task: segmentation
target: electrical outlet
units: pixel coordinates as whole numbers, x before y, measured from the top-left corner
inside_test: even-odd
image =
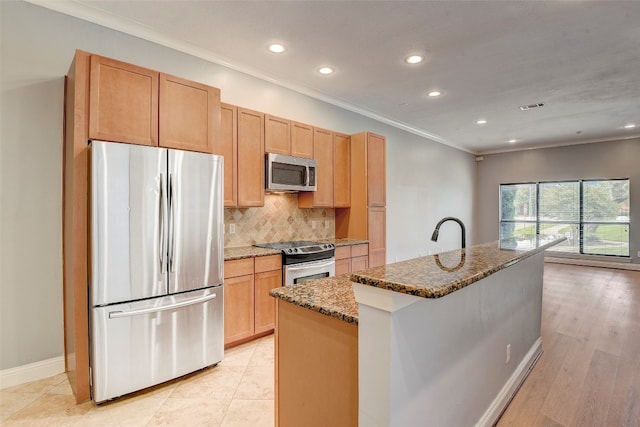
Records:
[[[508,344],[506,347],[506,360],[505,364],[508,364],[510,362],[511,356],[511,344]]]
[[[640,251],[637,252],[637,257],[640,258]]]
[[[316,221],[312,221],[311,224],[313,230],[317,229],[316,228]]]
[[[327,230],[330,226],[330,224],[329,220],[325,220],[324,223],[325,230],[326,228]]]
[[[229,226],[229,233],[231,234],[235,234],[236,230],[235,225],[234,223],[230,223]]]

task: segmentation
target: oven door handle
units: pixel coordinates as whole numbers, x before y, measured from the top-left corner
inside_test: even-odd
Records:
[[[297,267],[292,267],[291,265],[287,266],[287,270],[292,272],[296,271],[300,271],[307,270],[311,268],[321,268],[328,267],[332,265],[335,265],[335,260],[332,260],[327,262],[314,264],[311,265],[307,262],[305,266]]]

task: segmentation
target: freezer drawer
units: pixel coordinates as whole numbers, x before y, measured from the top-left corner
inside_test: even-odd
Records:
[[[142,301],[92,308],[92,352],[91,356],[92,374],[92,392],[94,401],[99,402],[154,385],[219,362],[223,356],[223,286]]]

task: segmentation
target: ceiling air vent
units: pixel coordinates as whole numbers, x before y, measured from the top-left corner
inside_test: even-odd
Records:
[[[533,104],[525,105],[518,107],[521,109],[519,110],[526,111],[534,108],[543,107],[544,105],[544,103],[537,103]]]

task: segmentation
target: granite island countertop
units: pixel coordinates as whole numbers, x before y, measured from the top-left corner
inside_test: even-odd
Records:
[[[353,282],[426,298],[439,298],[469,285],[564,241],[566,237],[558,238],[551,236],[527,236],[522,238],[501,240],[418,258],[378,267],[350,274]]]
[[[353,282],[374,286],[427,298],[439,298],[471,284],[565,240],[565,238],[539,238],[535,237],[518,241],[506,240],[477,245],[471,247],[413,259],[357,272],[324,279],[315,280],[298,285],[273,289],[270,293],[271,296],[320,313],[352,323],[358,324],[358,307],[353,290]]]
[[[271,296],[286,301],[304,308],[354,324],[358,324],[358,306],[356,302],[352,284],[349,272],[338,276],[310,281],[302,284],[278,288],[269,291]]]

